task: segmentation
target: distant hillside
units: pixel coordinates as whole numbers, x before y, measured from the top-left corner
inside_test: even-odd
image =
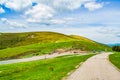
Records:
[[[69,41],[73,40],[73,39],[66,35],[58,33],[52,32],[28,32],[24,33],[1,33],[0,36],[0,49],[5,49],[6,48],[20,46],[32,44],[36,43],[40,43],[53,42],[58,42]]]
[[[107,45],[100,43],[94,41],[84,37],[75,35],[70,35],[70,37],[75,39],[81,43],[78,44],[84,44],[82,46],[86,47],[84,46],[88,47],[85,49],[90,48],[87,50],[104,50],[102,51],[107,50],[111,50],[111,48]]]
[[[47,43],[54,42],[58,43],[59,42],[74,41],[81,41],[81,43],[84,42],[90,44],[98,45],[99,44],[91,40],[84,37],[74,35],[70,35],[70,36],[59,33],[51,32],[27,32],[25,33],[1,33],[0,36],[0,49],[10,48],[11,47],[22,46],[31,44],[40,43]]]
[[[29,32],[25,33],[1,33],[0,38],[0,49],[1,47],[0,54],[0,60],[12,58],[20,58],[22,55],[22,57],[27,56],[27,57],[32,56],[44,54],[46,54],[56,51],[58,49],[69,50],[78,49],[84,51],[109,51],[112,49],[109,46],[102,44],[96,42],[84,37],[74,35],[70,35],[70,36],[59,33],[51,32]]]

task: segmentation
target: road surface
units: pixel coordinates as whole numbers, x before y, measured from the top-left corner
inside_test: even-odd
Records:
[[[108,58],[109,54],[112,54],[110,53],[101,53],[103,54],[99,54],[94,56],[90,58],[86,61],[74,72],[69,76],[68,77],[66,80],[120,80],[120,72],[114,67],[116,66],[114,66],[109,62]]]

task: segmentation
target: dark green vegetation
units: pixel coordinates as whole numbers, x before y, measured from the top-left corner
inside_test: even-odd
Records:
[[[120,52],[120,46],[113,46],[112,49],[114,51]]]
[[[79,63],[83,62],[90,57],[94,55],[92,54],[88,54],[90,55],[85,55],[81,56],[77,55],[71,55],[59,57],[52,59],[42,60],[29,62],[23,63],[12,64],[6,65],[0,65],[0,80],[62,80],[62,78],[66,76],[69,71],[70,73],[70,71],[75,69],[75,65],[76,67]]]
[[[51,53],[56,51],[58,49],[63,49],[67,50],[72,49],[80,49],[86,51],[91,51],[96,50],[96,51],[100,50],[104,51],[106,50],[110,51],[111,49],[111,48],[107,46],[93,41],[83,37],[73,35],[69,36],[63,34],[51,32],[30,32],[26,33],[2,33],[0,36],[0,43],[1,48],[7,48],[5,49],[0,50],[0,60],[14,58],[20,58],[25,56],[26,57],[34,56],[38,55]]]
[[[115,54],[111,54],[109,57],[109,59],[114,65],[120,69],[120,52],[116,52]]]

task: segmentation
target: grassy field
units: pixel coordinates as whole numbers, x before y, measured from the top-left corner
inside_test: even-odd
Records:
[[[94,55],[95,54],[91,54],[87,55],[80,56],[76,55],[70,55],[59,57],[52,59],[43,60],[35,61],[30,62],[20,63],[5,65],[0,65],[0,80],[60,80],[67,75],[68,71],[69,73],[70,71],[75,69],[75,65],[76,67],[79,63],[83,62],[90,57]]]
[[[111,54],[109,57],[109,59],[114,65],[120,69],[120,52],[116,52],[115,54]]]
[[[2,50],[0,50],[0,60],[15,58],[28,57],[39,55],[47,54],[53,52],[57,49],[79,49],[88,51],[97,50],[95,51],[99,50],[103,50],[103,51],[107,48],[109,51],[110,49],[110,48],[103,45],[94,44],[86,43],[88,42],[76,41],[68,41],[70,42],[66,42],[52,43],[44,43],[32,44],[30,45],[17,47],[4,49]]]

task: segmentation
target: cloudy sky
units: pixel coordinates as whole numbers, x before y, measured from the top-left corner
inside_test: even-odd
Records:
[[[99,42],[108,44],[109,43],[120,43],[120,0],[0,0],[0,32],[19,32],[38,31],[49,31],[60,32],[66,34],[72,34],[84,36],[91,39]]]

